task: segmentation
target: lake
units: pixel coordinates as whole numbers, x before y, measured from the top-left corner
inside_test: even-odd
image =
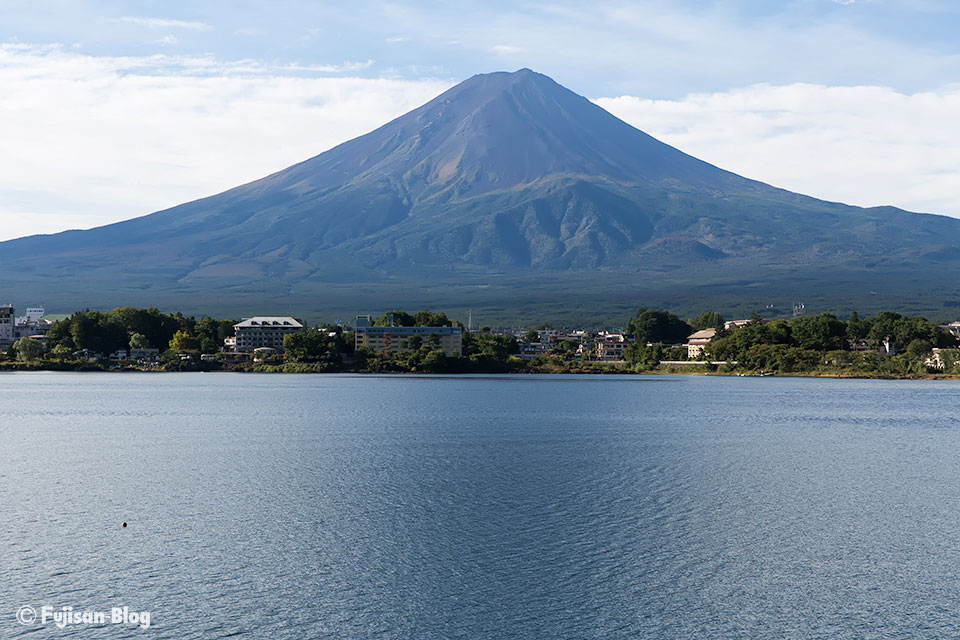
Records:
[[[683,376],[442,376],[14,373],[0,375],[0,637],[167,638],[772,638],[934,638],[960,635],[960,383]],[[39,615],[44,604],[55,611],[110,611],[114,607],[149,613],[149,629],[135,624],[18,624],[17,610],[28,605]]]

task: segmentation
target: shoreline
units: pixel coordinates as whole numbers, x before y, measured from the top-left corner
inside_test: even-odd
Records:
[[[640,375],[679,376],[744,377],[748,378],[771,377],[869,380],[960,381],[960,374],[937,374],[933,373],[902,375],[895,375],[887,373],[873,375],[863,372],[812,371],[808,372],[767,372],[763,374],[743,371],[661,370],[654,368],[642,371],[634,371],[614,363],[605,363],[596,368],[581,370],[461,371],[380,371],[358,370],[320,371],[301,370],[297,371],[282,371],[282,365],[268,365],[264,367],[248,368],[193,367],[174,369],[127,367],[109,368],[93,365],[74,366],[57,364],[9,363],[0,363],[0,373],[37,373],[41,372],[66,373],[141,374],[212,373],[232,373],[247,374],[251,373],[288,375],[292,374],[327,375],[347,374],[356,375],[401,375],[436,376],[498,375],[509,376],[552,375],[579,375],[602,376]]]

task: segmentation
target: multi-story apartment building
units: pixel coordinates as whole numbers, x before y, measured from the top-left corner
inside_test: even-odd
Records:
[[[240,353],[250,353],[259,348],[270,348],[283,351],[283,339],[285,335],[301,330],[303,326],[300,322],[291,317],[252,317],[234,325],[236,336],[236,351]]]
[[[596,341],[596,354],[597,360],[605,362],[619,362],[624,360],[625,354],[625,350],[628,345],[625,337],[621,334],[607,334]]]
[[[356,321],[356,348],[367,348],[380,352],[397,353],[415,348],[419,344],[428,345],[433,344],[448,356],[459,356],[462,351],[462,327],[437,327],[425,326],[403,327],[383,327],[373,326],[370,316],[357,316]]]

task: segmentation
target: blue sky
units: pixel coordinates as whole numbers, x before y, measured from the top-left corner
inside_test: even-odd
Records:
[[[820,197],[864,205],[887,204],[960,217],[960,127],[953,122],[960,107],[960,2],[925,0],[824,0],[766,1],[640,0],[633,2],[359,2],[345,3],[293,1],[111,2],[3,0],[0,9],[0,215],[0,238],[91,226],[132,217],[226,189],[304,159],[385,122],[474,73],[530,67],[592,99],[634,125],[694,155],[747,176]]]
[[[937,88],[959,75],[960,61],[956,35],[960,19],[960,4],[949,0],[853,0],[735,1],[673,0],[598,3],[568,2],[309,2],[289,0],[176,2],[4,1],[0,41],[38,44],[61,43],[93,56],[211,55],[223,60],[252,59],[279,66],[370,64],[356,73],[362,77],[441,78],[455,80],[480,72],[528,65],[587,95],[639,94],[645,97],[676,98],[693,92],[714,91],[757,83],[877,84],[912,91]]]

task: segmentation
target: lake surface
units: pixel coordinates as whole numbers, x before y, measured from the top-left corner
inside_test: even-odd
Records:
[[[0,376],[0,637],[113,638],[726,638],[945,638],[960,635],[960,383],[677,376],[574,376],[456,377],[213,374],[16,374]],[[116,606],[150,612],[150,626],[18,624],[15,612],[22,606],[106,610]]]

